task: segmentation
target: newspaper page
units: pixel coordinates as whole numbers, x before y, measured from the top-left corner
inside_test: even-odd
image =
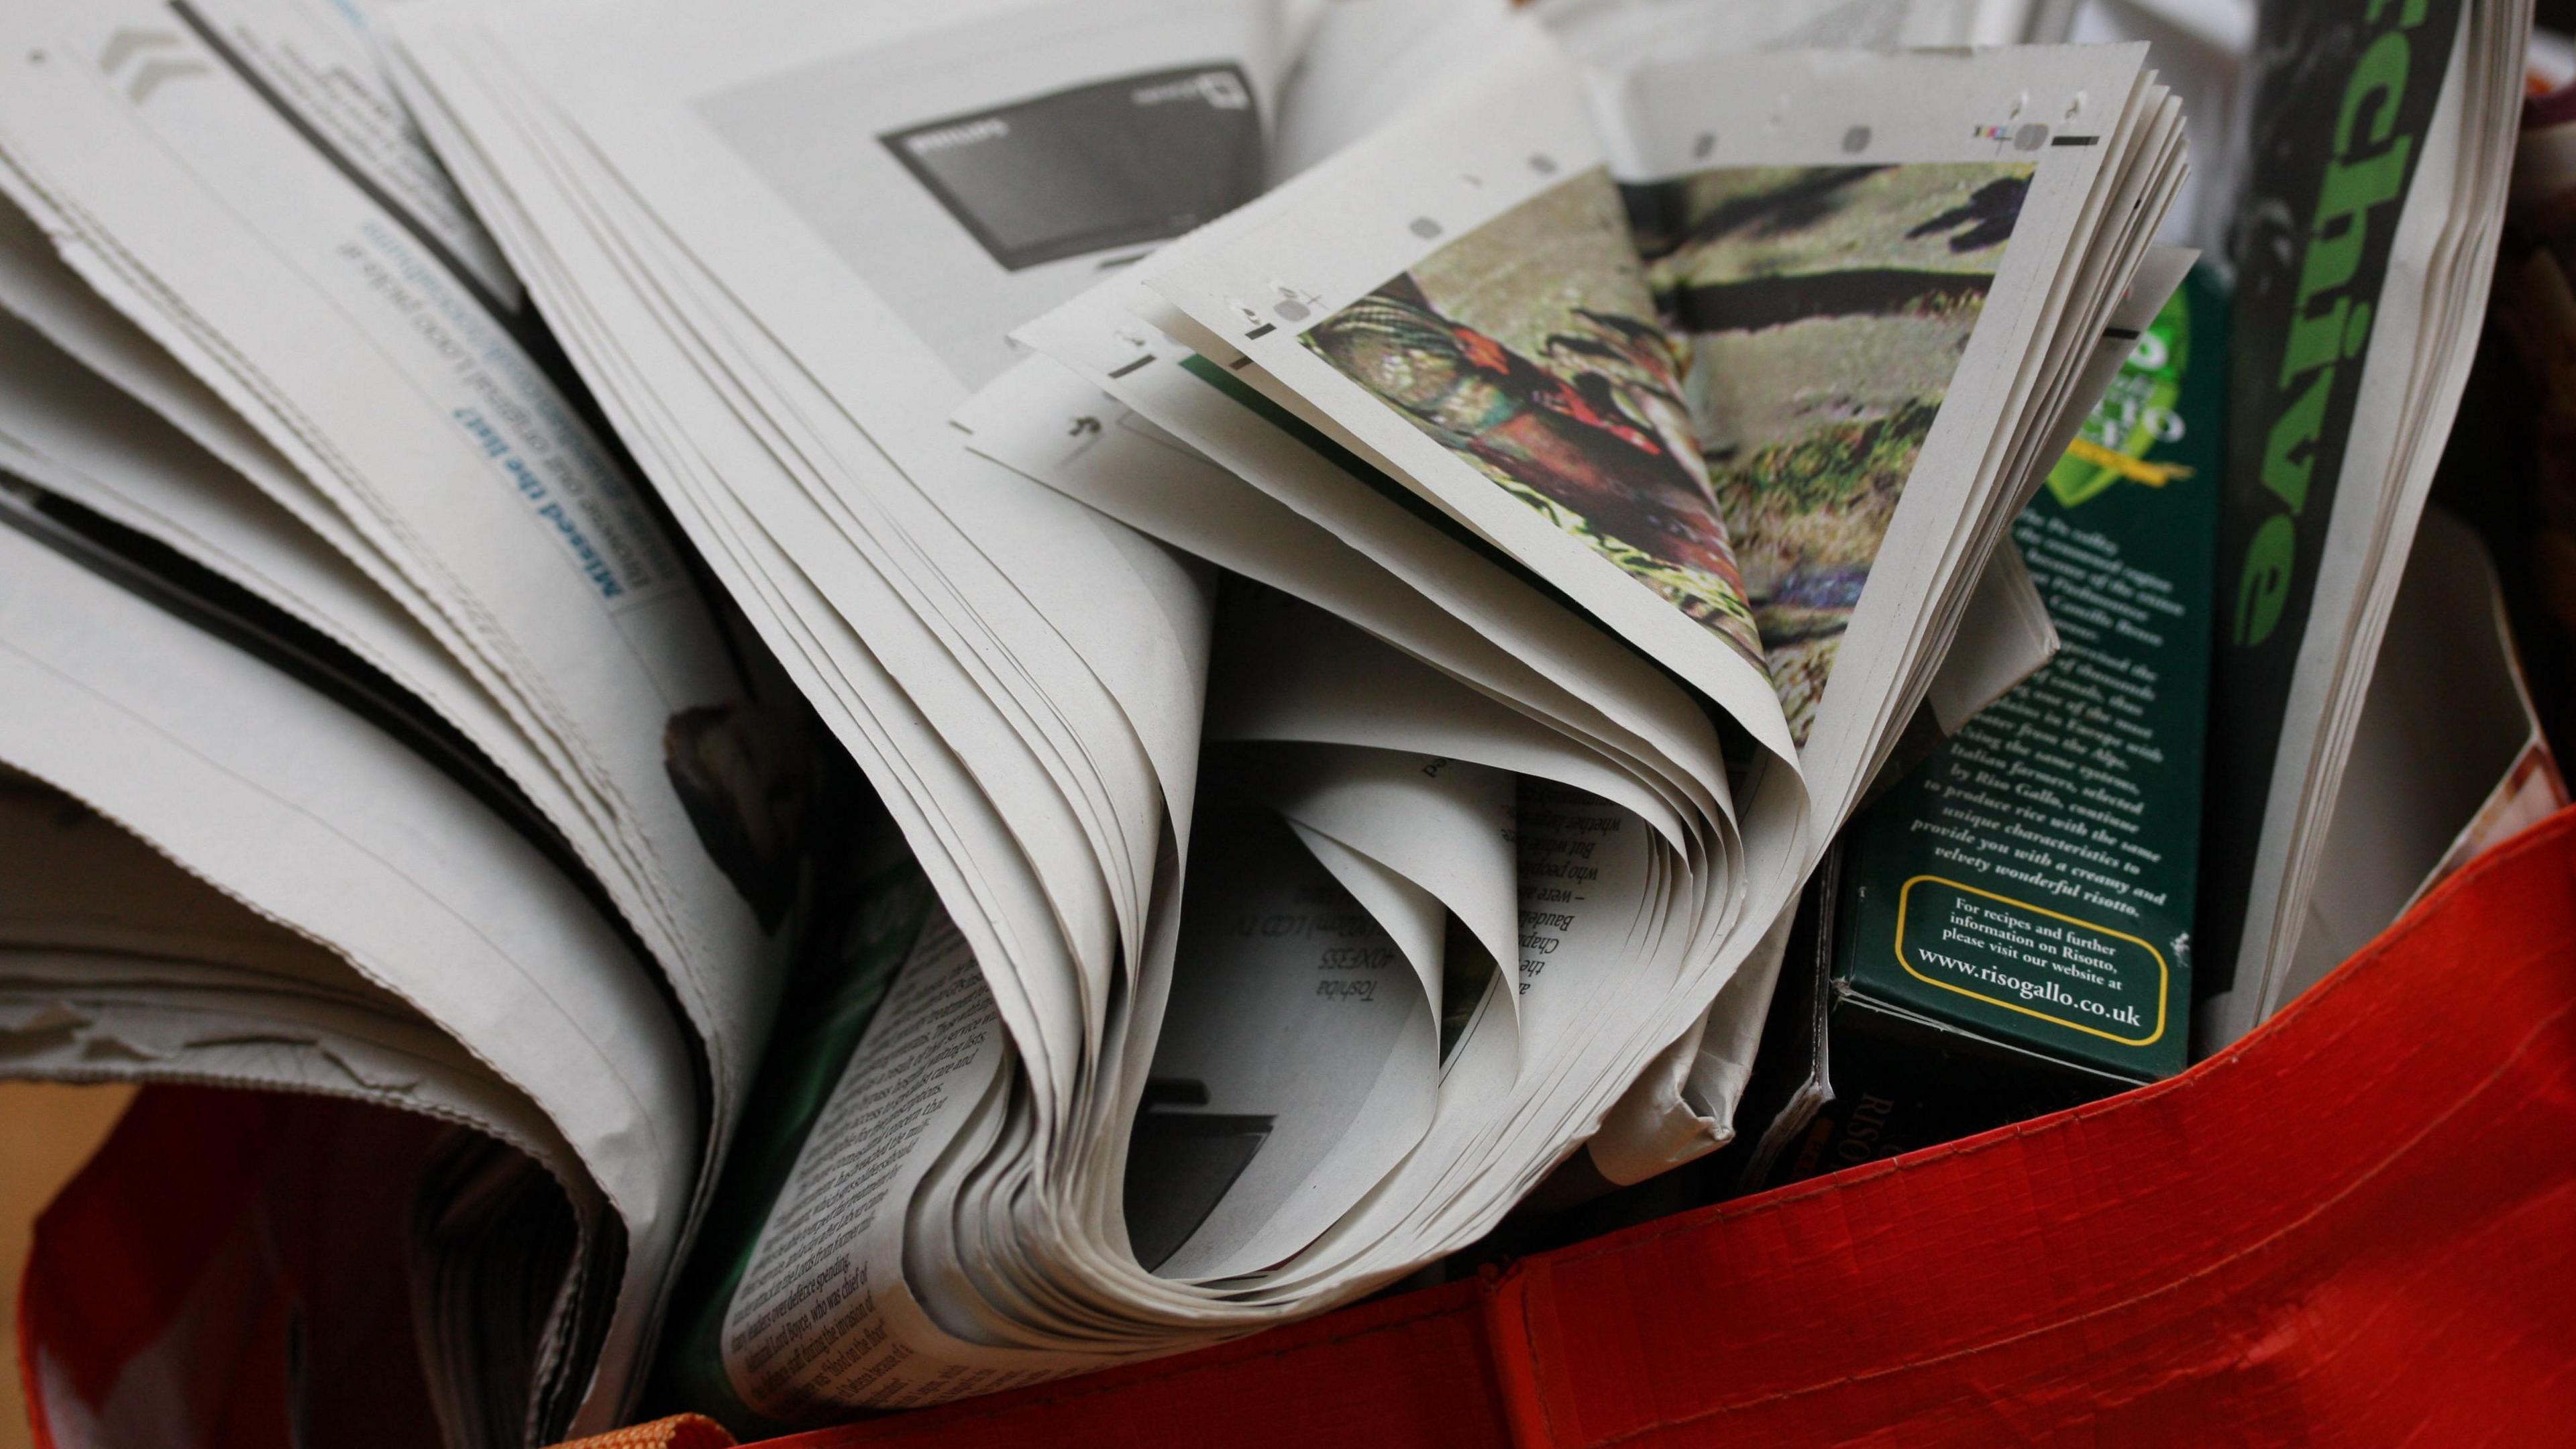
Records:
[[[294,126],[309,144],[396,218],[498,317],[519,310],[520,286],[491,238],[447,176],[381,71],[375,34],[380,11],[401,0],[172,0],[168,15]],[[127,31],[126,49],[148,61],[169,50],[169,62],[200,63],[172,45],[169,31]]]

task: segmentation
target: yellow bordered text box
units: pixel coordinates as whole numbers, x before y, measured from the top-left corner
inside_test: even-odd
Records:
[[[2142,938],[1948,878],[1925,874],[1906,879],[1900,890],[1893,950],[1902,970],[1919,981],[1993,1006],[2126,1046],[2143,1047],[2158,1041],[2166,1030],[2171,982],[2170,966],[2160,951]],[[1908,909],[1914,887],[1927,883],[1982,897],[2022,911],[2050,918],[2107,938],[2128,942],[2146,951],[2158,968],[2155,1028],[2143,1037],[2124,1037],[2105,1029],[2035,1009],[2027,1004],[1990,995],[1924,974],[1906,955],[1905,935]]]

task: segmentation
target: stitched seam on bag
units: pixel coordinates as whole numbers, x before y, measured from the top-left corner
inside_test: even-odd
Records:
[[[1535,1326],[1528,1311],[1528,1293],[1525,1287],[1520,1295],[1516,1313],[1521,1323],[1524,1347],[1527,1354],[1526,1367],[1532,1398],[1537,1402],[1542,1420],[1543,1444],[1552,1446],[1558,1442],[1552,1398],[1540,1368],[1541,1351]],[[1506,1430],[1517,1430],[1517,1424],[1510,1412],[1510,1401],[1507,1395],[1504,1401]],[[1512,1435],[1517,1449],[1521,1436],[1515,1431]]]
[[[1753,1399],[1696,1410],[1588,1441],[1593,1446],[1616,1444],[1657,1430],[1719,1417],[1807,1395],[1894,1376],[1926,1367],[1962,1360],[2108,1316],[2194,1285],[2245,1259],[2268,1250],[2298,1229],[2347,1199],[2408,1154],[2516,1068],[2542,1036],[2556,1030],[2576,1009],[2572,1002],[2538,1022],[2505,1059],[2445,1111],[2307,1211],[2253,1243],[2241,1245],[2200,1268],[2152,1288],[2099,1307],[1976,1344],[1860,1373],[1777,1391]]]

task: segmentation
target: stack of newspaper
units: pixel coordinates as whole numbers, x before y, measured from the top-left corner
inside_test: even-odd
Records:
[[[430,10],[399,30],[414,106],[678,516],[890,806],[932,887],[930,919],[705,1304],[686,1304],[699,1379],[765,1420],[979,1393],[1239,1332],[1345,1300],[1475,1238],[1582,1141],[1606,1176],[1631,1178],[1720,1142],[1777,961],[1760,951],[1820,850],[1923,702],[2005,522],[2090,399],[2131,284],[2183,168],[2179,117],[2132,47],[1904,55],[1658,51],[1583,63],[1536,25],[1496,25],[1397,114],[1274,190],[1260,118],[1311,140],[1350,113],[1282,81],[1264,6],[1113,3],[787,16],[639,3],[626,24]]]
[[[2182,269],[2149,241],[2186,171],[2180,114],[2134,46],[1956,46],[2023,33],[2012,6],[1890,3],[1350,4],[1295,25],[1264,0],[987,0],[939,7],[631,0],[583,6],[299,6],[280,0],[28,0],[0,15],[11,85],[0,89],[0,857],[51,887],[0,916],[0,1033],[13,1072],[234,1082],[375,1101],[463,1128],[421,1173],[421,1334],[451,1439],[498,1444],[614,1422],[648,1368],[750,1424],[954,1398],[1207,1342],[1345,1302],[1475,1239],[1570,1156],[1629,1181],[1725,1141],[1800,883],[1880,771],[2039,664],[2054,641],[2002,535]],[[889,838],[821,871],[808,841],[869,813],[815,787],[846,754],[883,806]]]
[[[556,378],[508,268],[403,115],[363,33],[319,7],[261,3],[37,0],[0,11],[9,75],[0,102],[0,610],[0,760],[8,764],[10,869],[83,870],[84,889],[14,895],[0,968],[0,1019],[12,1072],[243,1084],[360,1097],[460,1124],[450,1155],[472,1159],[497,1142],[567,1234],[440,1226],[508,1194],[460,1163],[379,1165],[425,1176],[422,1334],[443,1346],[442,1411],[460,1440],[508,1442],[629,1394],[677,1248],[723,1154],[774,1007],[798,884],[803,711],[696,574],[655,501]],[[126,1387],[149,1412],[156,1378]]]

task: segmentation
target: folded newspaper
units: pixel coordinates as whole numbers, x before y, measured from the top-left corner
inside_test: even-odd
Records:
[[[1348,1301],[1474,1240],[1569,1157],[1629,1181],[1726,1141],[1800,883],[1871,784],[2044,661],[2055,639],[2003,535],[2181,272],[2149,239],[2186,172],[2180,115],[2134,45],[1976,47],[2010,6],[1860,4],[1347,4],[1303,31],[1260,0],[990,0],[958,5],[295,6],[282,0],[31,0],[0,15],[0,471],[0,855],[66,884],[0,925],[0,1037],[13,1073],[219,1082],[340,1095],[461,1128],[421,1176],[420,1342],[451,1442],[514,1443],[615,1423],[647,1386],[756,1427],[954,1398],[1209,1342]],[[145,1408],[54,1373],[35,1348],[50,1423],[112,1426]]]
[[[227,1083],[339,1094],[430,1115],[502,1144],[569,1226],[563,1236],[435,1231],[462,1199],[423,1200],[423,1338],[443,1345],[441,1416],[460,1440],[510,1443],[627,1399],[687,1225],[709,1190],[775,1006],[798,890],[801,707],[698,576],[658,506],[561,384],[500,254],[412,129],[348,13],[276,3],[41,2],[0,11],[11,76],[0,92],[0,369],[0,463],[14,479],[0,501],[0,760],[230,899],[237,913],[159,934],[142,912],[102,937],[74,897],[21,921],[0,986],[13,1073]],[[148,1373],[57,1425],[160,1412]],[[12,816],[12,853],[54,850],[43,809]],[[519,1402],[494,1407],[489,1387],[517,1382]],[[264,925],[272,950],[228,945]]]
[[[2508,192],[2531,7],[2522,0],[2383,0],[2354,7],[2262,6],[2249,82],[2250,140],[2231,248],[2238,274],[2219,567],[2220,628],[2213,680],[2199,1012],[2202,1050],[2225,1044],[2271,1014],[2318,973],[2300,960],[2303,933],[2351,942],[2356,923],[2318,892],[2331,841],[2338,827],[2335,804],[2414,539],[2479,337]]]

